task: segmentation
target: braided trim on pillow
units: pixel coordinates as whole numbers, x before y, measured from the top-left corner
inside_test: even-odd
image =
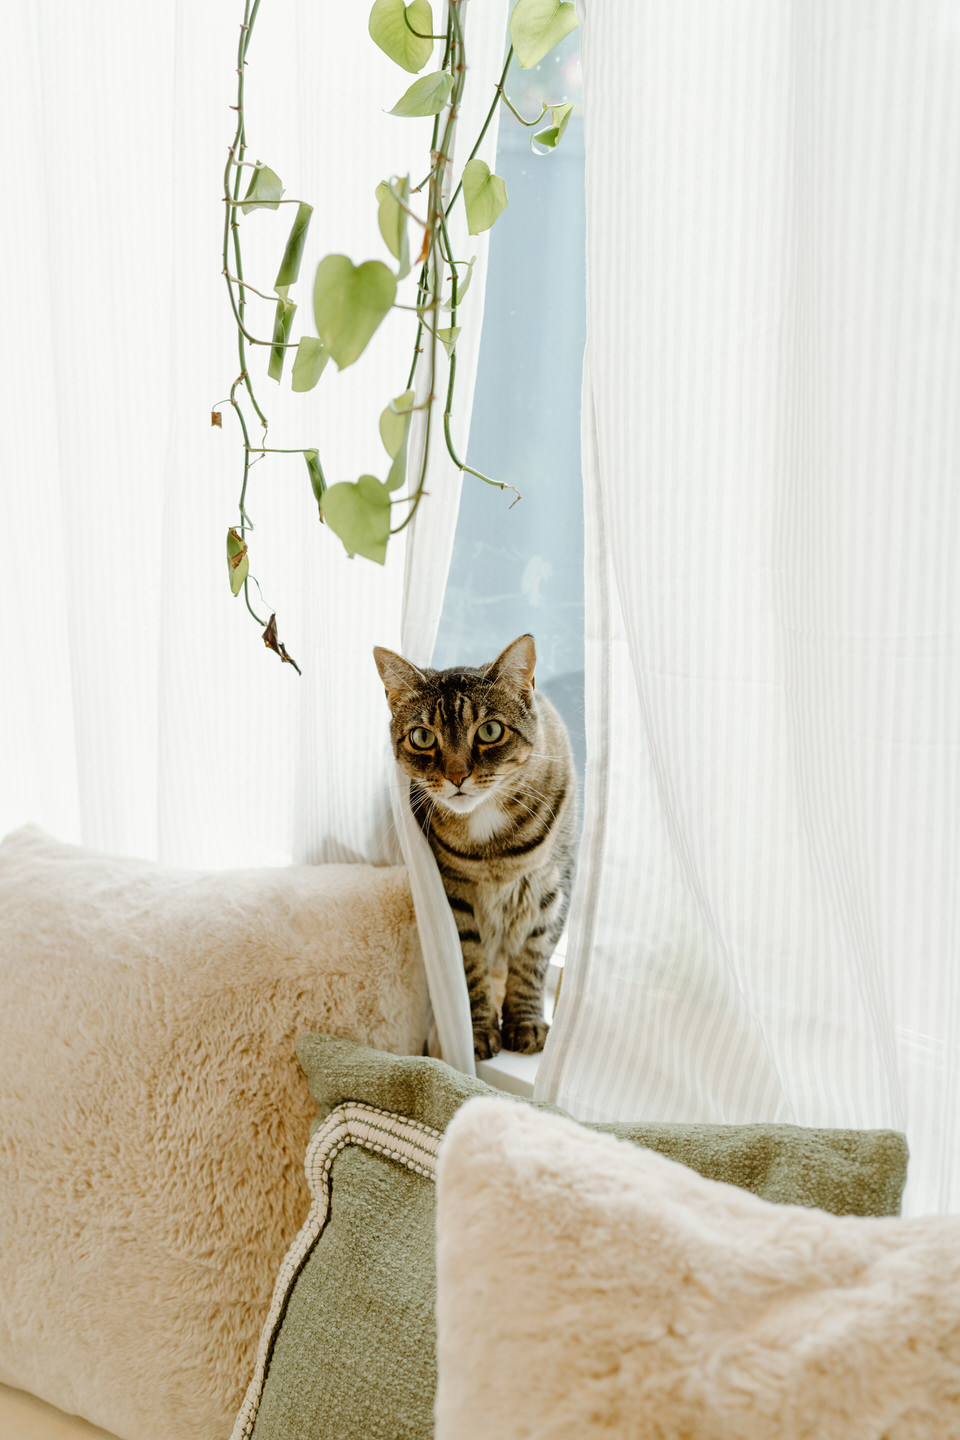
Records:
[[[437,1154],[442,1134],[421,1122],[358,1102],[349,1101],[339,1105],[317,1129],[305,1154],[305,1172],[312,1199],[308,1217],[280,1265],[268,1315],[261,1333],[255,1368],[231,1435],[231,1440],[249,1440],[256,1418],[274,1347],[295,1282],[325,1227],[329,1215],[330,1177],[334,1160],[350,1144],[397,1162],[426,1179],[434,1180]]]

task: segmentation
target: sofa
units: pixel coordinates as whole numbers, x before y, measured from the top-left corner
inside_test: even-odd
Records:
[[[939,1440],[960,1435],[960,1219],[898,1219],[907,1162],[905,1138],[892,1132],[630,1122],[586,1126],[550,1107],[507,1097],[423,1054],[429,1009],[404,871],[356,865],[200,874],[94,854],[27,827],[0,843],[0,1158],[0,1434],[7,1440],[376,1440],[610,1436],[636,1440],[680,1434],[699,1440]]]
[[[309,1205],[302,1163],[314,1109],[293,1051],[297,1034],[317,1027],[390,1051],[421,1053],[430,1012],[409,887],[402,867],[334,865],[194,873],[66,845],[28,825],[0,843],[0,1366],[0,1381],[130,1440],[180,1440],[190,1434],[211,1440],[237,1407],[237,1373],[248,1370],[277,1268]]]

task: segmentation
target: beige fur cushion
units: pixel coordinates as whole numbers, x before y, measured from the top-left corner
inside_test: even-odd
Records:
[[[304,1219],[309,1198],[301,1166],[314,1107],[293,1051],[302,1031],[320,1029],[400,1053],[420,1052],[426,1030],[426,992],[405,871],[356,865],[203,873],[168,870],[142,861],[112,859],[58,843],[31,826],[8,837],[0,847],[0,1377],[130,1440],[218,1440],[228,1434],[250,1375],[278,1264]]]
[[[960,1217],[901,1219],[836,1218],[821,1211],[771,1204],[655,1154],[540,1111],[497,1099],[474,1099],[451,1122],[438,1161],[438,1383],[436,1440],[461,1440],[486,1433],[500,1440],[583,1440],[597,1436],[637,1440],[954,1440],[960,1435]]]

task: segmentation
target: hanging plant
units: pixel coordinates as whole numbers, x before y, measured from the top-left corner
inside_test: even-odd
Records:
[[[509,203],[505,183],[476,154],[500,103],[533,131],[550,111],[551,125],[531,136],[533,152],[545,156],[561,141],[573,105],[541,103],[540,115],[525,121],[506,97],[504,86],[514,56],[523,69],[534,66],[577,25],[573,3],[563,0],[517,0],[510,19],[510,47],[487,115],[448,200],[443,195],[454,129],[467,82],[468,68],[459,0],[448,0],[444,32],[435,35],[430,0],[374,0],[368,27],[373,42],[402,70],[417,76],[389,111],[399,119],[434,116],[427,173],[414,187],[409,176],[390,176],[371,187],[380,233],[396,268],[373,258],[356,264],[346,255],[331,254],[320,260],[314,277],[312,311],[316,334],[290,340],[297,304],[292,298],[314,209],[307,201],[287,198],[277,172],[259,160],[248,162],[244,102],[245,66],[260,0],[246,0],[237,57],[237,124],[224,171],[223,269],[237,334],[239,372],[227,397],[243,437],[243,463],[238,522],[228,529],[226,547],[230,588],[262,628],[264,644],[300,671],[278,638],[275,613],[265,620],[252,603],[249,547],[247,537],[253,526],[245,505],[251,466],[269,454],[301,454],[321,520],[339,537],[347,552],[383,564],[390,537],[408,526],[422,501],[435,418],[438,347],[449,357],[443,418],[443,441],[456,468],[498,488],[518,493],[512,485],[482,474],[456,455],[450,428],[456,385],[459,308],[470,283],[476,257],[455,258],[447,222],[461,195],[470,236],[489,231]],[[281,450],[265,444],[270,423],[256,395],[249,361],[255,346],[267,350],[266,377],[280,383],[291,350],[291,388],[306,393],[317,385],[331,359],[339,371],[357,362],[389,311],[410,310],[414,329],[411,363],[402,390],[385,405],[378,424],[386,457],[384,478],[366,474],[355,480],[327,485],[317,446]],[[259,209],[277,211],[285,204],[297,207],[270,296],[244,278],[241,234],[246,218]],[[255,296],[274,307],[271,336],[250,333],[247,297]],[[415,474],[407,480],[407,449],[412,416],[424,411],[423,443]],[[398,286],[415,270],[413,305],[397,302]],[[428,366],[424,399],[416,404],[417,367]],[[260,444],[252,444],[250,408],[261,426]],[[440,42],[440,67],[422,75]],[[212,424],[222,425],[220,409],[213,408]]]

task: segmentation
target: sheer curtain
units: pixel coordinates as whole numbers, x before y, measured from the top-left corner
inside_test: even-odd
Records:
[[[153,7],[105,0],[93,7],[44,0],[10,10],[1,105],[5,134],[16,137],[16,174],[9,177],[2,246],[3,548],[8,643],[0,709],[0,833],[32,820],[68,840],[191,866],[398,858],[389,804],[395,783],[385,750],[387,712],[370,650],[378,643],[430,658],[459,500],[459,474],[434,444],[425,505],[415,525],[392,541],[386,567],[348,558],[336,537],[320,526],[301,455],[272,455],[254,467],[248,492],[251,568],[263,588],[262,614],[276,610],[279,633],[304,676],[266,652],[241,600],[230,600],[224,549],[226,528],[236,522],[242,442],[226,397],[239,366],[221,267],[222,171],[234,127],[236,47],[243,6],[235,0]],[[387,115],[412,78],[381,55],[367,35],[368,4],[333,9],[299,0],[262,0],[249,55],[245,96],[250,157],[271,165],[292,195],[316,206],[297,296],[308,317],[314,264],[326,252],[389,260],[376,225],[375,185],[391,173],[423,175],[432,122]],[[404,388],[412,344],[411,316],[393,313],[358,364],[339,375],[331,364],[313,393],[301,397],[261,375],[257,391],[272,421],[268,445],[318,447],[329,482],[386,471],[376,423],[385,403]],[[475,138],[502,64],[505,2],[464,7],[472,92],[458,135]],[[463,312],[455,434],[464,452],[483,304],[486,237],[469,237],[478,261]],[[246,279],[269,293],[291,221],[290,206],[245,219]],[[453,970],[447,1042],[454,1051],[462,967],[442,929],[427,960],[438,976]],[[421,906],[443,896],[414,837],[406,846]],[[250,300],[259,333],[269,333],[272,306]],[[497,136],[494,122],[480,152],[492,166]],[[214,403],[223,411],[223,430],[210,427]]]
[[[584,389],[588,739],[586,815],[567,969],[537,1093],[585,1116],[904,1127],[912,1149],[907,1213],[960,1209],[960,884],[960,406],[960,6],[935,0],[655,0],[639,5],[587,0],[582,5],[588,221],[588,345]]]

